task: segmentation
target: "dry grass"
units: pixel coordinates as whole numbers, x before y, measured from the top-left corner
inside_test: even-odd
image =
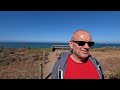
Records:
[[[91,54],[97,58],[100,62],[104,70],[104,71],[106,78],[109,78],[110,75],[115,75],[120,69],[120,49],[118,48],[99,48],[101,49],[98,49],[94,50],[96,49],[91,50]]]
[[[40,64],[44,62],[43,60],[47,60],[48,58],[49,53],[50,49],[32,49],[28,48],[30,49],[25,48],[15,49],[8,49],[7,48],[3,49],[0,53],[0,79],[37,79],[41,77],[39,77],[40,75]]]
[[[39,66],[39,61],[29,62],[19,61],[11,65],[5,66],[0,66],[0,79],[38,79],[38,78],[39,72],[38,74],[39,70],[38,72],[39,68],[38,70]]]
[[[0,67],[0,79],[38,79],[40,74],[39,70],[40,66],[40,63],[44,62],[41,60],[44,58],[42,52],[44,51],[46,52],[45,56],[46,58],[44,59],[47,59],[48,53],[49,51],[50,53],[50,49],[19,49],[15,50],[11,49],[10,50],[6,49],[0,52],[0,58],[1,62]],[[91,49],[91,54],[99,60],[104,70],[106,80],[107,79],[109,79],[111,75],[115,75],[118,72],[120,72],[120,48],[98,48],[96,49]],[[55,54],[51,56],[51,60],[54,59],[55,56],[54,55],[58,55],[59,52],[55,52],[57,53]],[[9,61],[9,64],[5,64],[8,63]],[[2,62],[3,61],[5,62]]]

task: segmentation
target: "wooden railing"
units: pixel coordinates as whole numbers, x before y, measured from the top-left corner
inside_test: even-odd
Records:
[[[57,49],[61,49],[62,50],[66,49],[70,49],[70,46],[68,45],[53,45],[52,44],[51,49],[52,52],[56,50]]]

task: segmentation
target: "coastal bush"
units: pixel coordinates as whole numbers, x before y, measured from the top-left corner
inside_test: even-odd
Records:
[[[119,70],[113,75],[114,74],[109,75],[109,79],[120,79],[120,70]]]
[[[50,48],[30,48],[32,49],[24,48],[3,48],[2,50],[1,48],[0,59],[0,65],[5,65],[3,66],[8,65],[9,65],[13,63],[13,62],[20,61],[28,61],[43,60],[48,60],[48,56],[50,51]]]
[[[4,47],[0,47],[0,53],[3,51]]]

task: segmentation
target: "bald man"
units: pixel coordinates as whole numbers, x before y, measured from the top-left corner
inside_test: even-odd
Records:
[[[103,68],[102,70],[101,66],[96,58],[92,57],[92,55],[90,55],[90,51],[89,51],[92,45],[93,47],[94,43],[92,40],[92,38],[89,32],[85,30],[78,30],[74,32],[70,41],[69,42],[70,47],[72,51],[65,53],[60,57],[58,59],[55,63],[55,64],[52,71],[51,78],[54,79],[104,79]]]

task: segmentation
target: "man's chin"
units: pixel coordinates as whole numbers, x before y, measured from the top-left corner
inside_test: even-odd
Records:
[[[82,60],[83,62],[87,62],[88,58],[89,55],[82,55]]]
[[[82,58],[88,58],[89,54],[84,54],[83,53]]]

